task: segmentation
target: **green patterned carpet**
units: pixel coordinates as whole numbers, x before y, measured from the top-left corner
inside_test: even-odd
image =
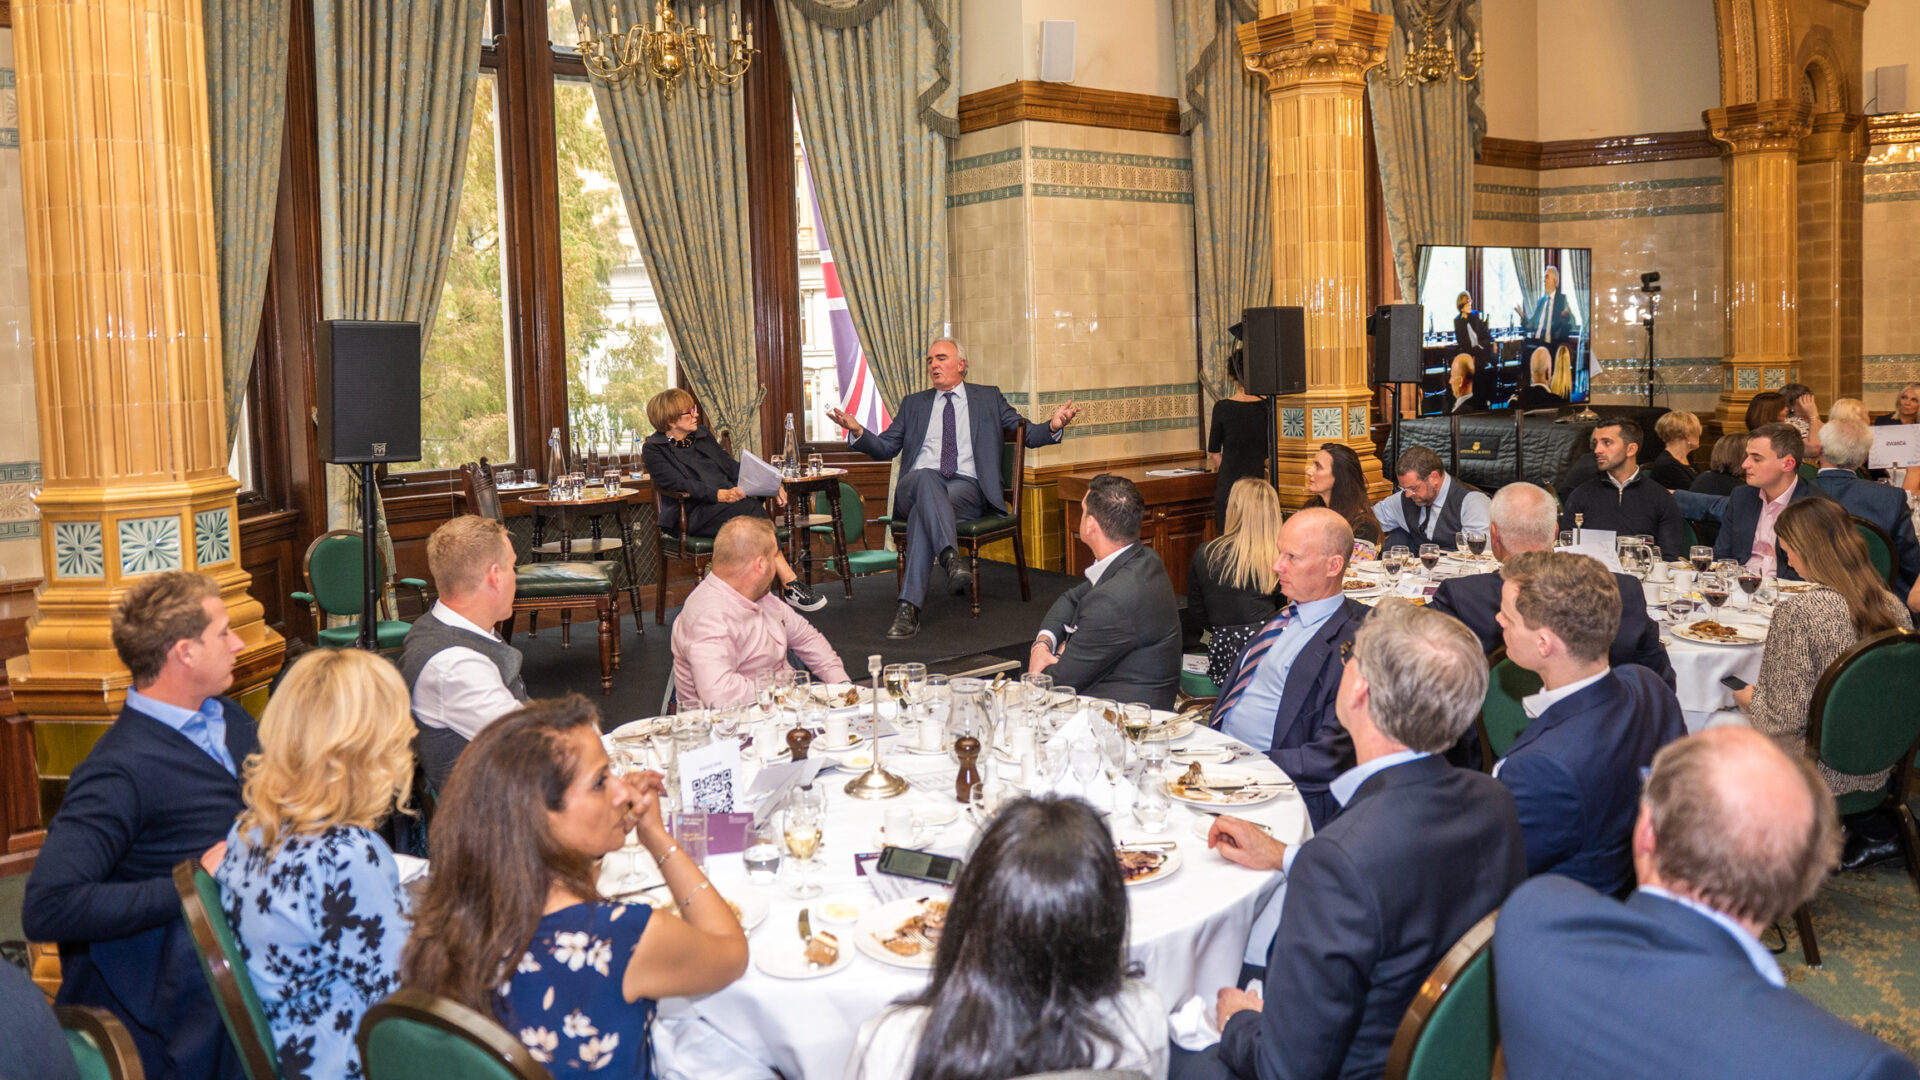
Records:
[[[1811,908],[1813,927],[1824,966],[1820,971],[1807,968],[1797,934],[1788,928],[1786,951],[1778,956],[1791,986],[1821,1007],[1881,1037],[1920,1061],[1920,893],[1902,863],[1894,862],[1856,873],[1839,875],[1826,882]],[[1765,935],[1771,945],[1776,935]]]

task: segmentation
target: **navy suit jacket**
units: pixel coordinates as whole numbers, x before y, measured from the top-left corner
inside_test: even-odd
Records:
[[[974,461],[973,470],[988,504],[1000,515],[1007,512],[1000,480],[1003,433],[1015,430],[1024,419],[1005,399],[997,387],[962,382],[967,398],[968,417]],[[911,469],[925,442],[938,392],[931,388],[907,396],[885,432],[865,431],[849,444],[856,450],[876,459],[888,460],[905,453],[904,469]],[[1058,443],[1065,431],[1052,432],[1046,423],[1029,424],[1025,442],[1029,449]]]
[[[1423,981],[1458,938],[1501,903],[1526,876],[1521,833],[1512,798],[1483,773],[1454,768],[1437,755],[1396,765],[1367,778],[1344,810],[1299,849],[1290,872],[1281,921],[1269,954],[1263,1010],[1237,1013],[1224,1025],[1218,1060],[1239,1077],[1262,1080],[1333,1077],[1378,1080],[1402,1016]]]
[[[1331,781],[1356,763],[1351,740],[1335,713],[1334,703],[1344,664],[1340,647],[1353,639],[1370,608],[1346,598],[1338,610],[1324,622],[1292,663],[1274,721],[1273,737],[1266,755],[1296,783],[1316,831],[1340,809],[1328,790]],[[1235,684],[1244,660],[1244,649],[1230,669],[1222,688]],[[1219,727],[1217,710],[1211,722]]]
[[[1521,732],[1498,767],[1497,778],[1514,793],[1525,838],[1528,874],[1559,873],[1610,895],[1619,892],[1634,881],[1630,841],[1642,787],[1641,773],[1661,747],[1686,734],[1683,712],[1674,692],[1646,669],[1629,666],[1612,670],[1595,683],[1554,704]]]
[[[1814,484],[1842,505],[1848,513],[1877,525],[1893,540],[1896,565],[1894,588],[1903,599],[1920,573],[1920,542],[1916,542],[1913,520],[1902,491],[1886,484],[1862,479],[1846,470],[1821,470],[1815,477]]]
[[[243,1076],[242,1068],[226,1034],[187,931],[171,874],[175,864],[198,857],[225,838],[244,805],[239,780],[183,735],[139,711],[126,707],[72,775],[62,806],[53,819],[26,888],[22,924],[29,939],[60,943],[63,980],[56,1003],[100,1006],[113,1012],[133,1034],[149,1077],[160,1080]],[[259,748],[254,721],[236,701],[222,697],[227,730],[225,744],[238,768]]]
[[[1662,897],[1637,891],[1623,904],[1567,880],[1550,877],[1526,882],[1509,897],[1496,925],[1493,968],[1507,1075],[1515,1080],[1614,1080],[1621,1077],[1683,1077],[1689,1080],[1912,1080],[1920,1075],[1913,1061],[1883,1042],[1828,1013],[1793,991],[1766,983],[1729,931],[1698,912]]]
[[[1759,489],[1750,485],[1741,485],[1730,494],[1722,511],[1720,530],[1714,544],[1715,559],[1731,558],[1744,564],[1750,558],[1762,506],[1763,497]],[[1797,479],[1789,499],[1790,504],[1806,498],[1827,497],[1819,488],[1803,479]],[[1783,557],[1777,560],[1777,576],[1783,580],[1801,580]]]
[[[1609,651],[1610,667],[1637,664],[1656,672],[1669,687],[1675,686],[1675,677],[1665,647],[1661,644],[1658,627],[1648,616],[1642,582],[1626,574],[1615,573],[1615,579],[1620,591],[1622,606],[1620,628]],[[1503,579],[1496,571],[1444,579],[1428,603],[1435,609],[1455,617],[1479,638],[1485,651],[1490,653],[1505,642],[1496,617],[1501,601]]]
[[[1077,687],[1081,694],[1171,710],[1175,702],[1181,661],[1181,631],[1177,604],[1165,567],[1154,550],[1136,542],[1109,565],[1096,584],[1083,580],[1056,600],[1041,626],[1052,633],[1061,659],[1046,672],[1062,685]]]

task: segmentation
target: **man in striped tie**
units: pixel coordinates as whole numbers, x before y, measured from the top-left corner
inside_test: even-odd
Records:
[[[1351,741],[1335,714],[1334,703],[1345,660],[1344,649],[1352,640],[1369,609],[1343,596],[1342,583],[1353,542],[1352,530],[1339,514],[1324,508],[1308,508],[1294,513],[1279,530],[1275,569],[1290,604],[1271,619],[1232,666],[1218,698],[1210,723],[1250,746],[1267,754],[1298,786],[1316,830],[1338,809],[1328,789],[1332,780],[1355,763]]]

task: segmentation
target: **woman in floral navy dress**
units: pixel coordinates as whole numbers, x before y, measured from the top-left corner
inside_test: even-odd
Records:
[[[401,953],[409,932],[408,903],[391,850],[371,829],[398,807],[404,811],[413,773],[412,723],[405,686],[392,663],[364,651],[323,649],[307,653],[292,665],[258,723],[261,751],[246,762],[245,812],[233,828],[215,875],[224,888],[226,916],[236,935],[276,1044],[283,1080],[363,1076],[354,1036],[365,1010],[397,989]]]
[[[657,998],[713,992],[737,979],[746,969],[746,938],[732,911],[666,831],[659,812],[660,776],[649,772],[613,777],[600,738],[598,711],[585,698],[574,695],[555,701],[538,701],[489,725],[463,752],[440,803],[433,831],[434,866],[404,963],[404,983],[495,1016],[556,1076],[590,1073],[641,1078],[652,1076],[649,1030]],[[630,828],[658,863],[683,917],[605,900],[595,890],[598,860],[621,847]]]

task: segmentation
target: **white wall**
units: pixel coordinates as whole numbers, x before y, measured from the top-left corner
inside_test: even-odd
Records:
[[[1863,13],[1863,70],[1870,73],[1875,67],[1905,64],[1907,69],[1906,111],[1920,111],[1920,0],[1874,0]]]
[[[1539,139],[1538,58],[1538,0],[1481,0],[1482,47],[1486,55],[1481,80],[1482,101],[1488,118],[1488,135],[1501,138],[1534,141]]]
[[[1040,24],[1043,20],[1073,20],[1076,24],[1075,86],[1171,97],[1177,96],[1171,5],[1165,0],[961,0],[961,93],[974,93],[1018,80],[1038,80]]]

